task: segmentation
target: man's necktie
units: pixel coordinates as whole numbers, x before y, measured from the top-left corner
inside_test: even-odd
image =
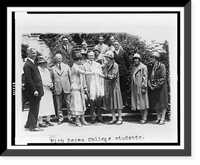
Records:
[[[59,64],[59,68],[61,71],[61,64]]]

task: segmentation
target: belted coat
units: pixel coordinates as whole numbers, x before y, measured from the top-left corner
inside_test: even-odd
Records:
[[[131,109],[134,110],[144,110],[149,108],[149,102],[147,90],[147,85],[148,73],[147,68],[144,64],[140,62],[141,63],[137,66],[133,66],[131,74]],[[143,95],[142,90],[142,82],[146,87],[146,91]]]
[[[103,73],[105,76],[106,77],[104,83],[104,109],[107,110],[112,110],[123,109],[123,105],[121,93],[120,87],[119,74],[119,68],[117,63],[116,62],[112,62],[114,63],[108,66],[107,64],[104,68],[103,66]]]

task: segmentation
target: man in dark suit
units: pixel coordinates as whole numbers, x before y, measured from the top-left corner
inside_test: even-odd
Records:
[[[37,66],[34,62],[36,58],[37,52],[34,48],[27,47],[27,53],[28,57],[26,63],[25,61],[24,67],[25,85],[25,92],[28,99],[30,108],[29,111],[28,118],[25,127],[25,129],[29,129],[31,131],[41,131],[43,130],[37,127],[37,122],[39,109],[39,105],[41,98],[44,94],[41,77]]]
[[[58,51],[58,53],[62,55],[63,61],[61,61],[65,64],[69,65],[70,67],[72,66],[74,62],[73,57],[75,52],[73,46],[69,43],[69,39],[67,37],[63,37],[62,41],[63,41],[62,45]]]
[[[118,64],[119,68],[120,81],[120,85],[122,96],[124,106],[128,106],[127,99],[127,79],[128,71],[130,67],[130,65],[129,58],[127,54],[124,50],[120,49],[120,46],[119,42],[115,41],[114,44],[114,49],[115,47],[114,54],[114,58],[116,63]]]

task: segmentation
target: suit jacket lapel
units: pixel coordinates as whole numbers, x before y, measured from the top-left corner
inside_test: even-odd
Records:
[[[61,75],[61,71],[58,67],[56,63],[55,67],[55,71],[59,74],[57,75]],[[62,67],[61,66],[61,68],[62,68]]]
[[[73,47],[70,45],[68,45],[68,53],[69,55],[72,51]]]
[[[61,65],[61,70],[59,69],[60,70],[60,74],[62,74],[64,71],[64,66],[62,62]]]
[[[68,52],[69,51],[65,49],[63,45],[61,49],[60,49],[63,55],[66,56],[67,56]]]
[[[65,47],[67,48],[65,49],[63,45],[63,50],[67,53],[65,54],[70,54],[71,50],[71,46],[69,45]]]
[[[135,76],[138,71],[141,70],[141,62],[138,67],[133,71],[133,77],[135,83]]]
[[[119,49],[119,53],[117,54],[114,50],[114,55],[116,59],[120,59],[121,53],[122,55],[122,51],[123,50]]]
[[[114,62],[108,66],[108,70],[107,68],[109,74],[112,74],[112,69],[114,65]]]
[[[120,57],[122,53],[122,51],[123,50],[119,49],[119,52],[117,56]]]
[[[34,67],[39,73],[38,66],[28,59],[27,60],[32,67]]]
[[[119,54],[117,55],[121,56],[122,52],[121,48],[120,50],[119,48]]]
[[[33,63],[33,62],[28,59],[26,60],[30,63],[29,64],[35,67],[37,66]]]

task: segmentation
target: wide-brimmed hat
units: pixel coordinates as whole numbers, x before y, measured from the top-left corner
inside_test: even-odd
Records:
[[[45,57],[39,56],[38,56],[37,60],[38,58],[37,62],[38,64],[41,63],[47,63],[47,61],[43,58]]]
[[[141,58],[140,54],[136,53],[135,53],[133,57],[134,58],[132,59],[137,58],[141,60]]]
[[[114,59],[114,53],[111,51],[107,51],[104,56],[104,57],[108,57],[112,59]]]
[[[159,59],[160,58],[160,54],[157,52],[153,52],[151,56],[152,57]]]

